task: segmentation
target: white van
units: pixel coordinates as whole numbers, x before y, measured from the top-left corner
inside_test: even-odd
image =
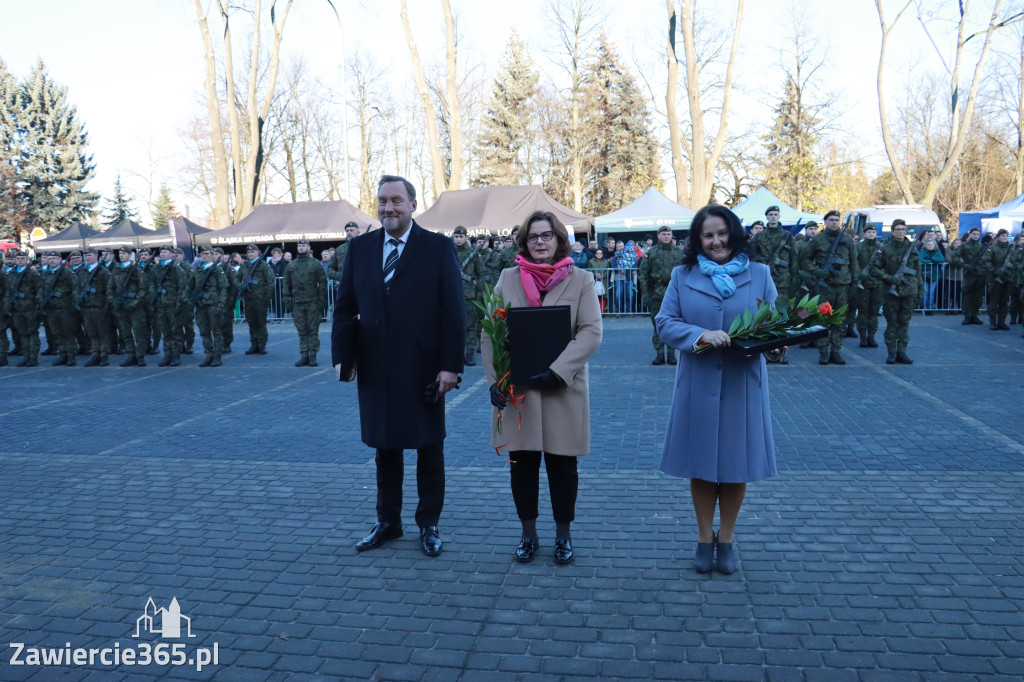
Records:
[[[878,232],[877,238],[880,242],[889,238],[892,222],[896,219],[901,218],[906,222],[908,229],[908,236],[912,238],[924,231],[930,230],[937,227],[945,233],[945,229],[938,216],[934,211],[925,208],[921,205],[877,205],[869,208],[852,209],[846,212],[844,227],[853,231],[857,236],[861,236],[865,226],[874,225]]]

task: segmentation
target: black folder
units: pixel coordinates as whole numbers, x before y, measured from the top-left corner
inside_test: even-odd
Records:
[[[345,322],[342,331],[341,345],[339,351],[339,359],[341,367],[339,379],[342,381],[347,381],[353,370],[356,369],[357,359],[357,342],[358,336],[359,316],[355,315]]]
[[[569,305],[509,308],[507,316],[508,340],[511,368],[510,378],[514,386],[523,387],[530,387],[530,378],[547,370],[563,351],[572,339],[571,318],[571,309]]]

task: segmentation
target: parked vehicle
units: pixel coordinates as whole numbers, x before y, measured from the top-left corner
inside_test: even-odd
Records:
[[[867,225],[874,225],[878,232],[878,241],[883,241],[889,238],[891,225],[894,219],[901,218],[907,223],[909,237],[913,238],[924,231],[930,230],[937,226],[945,232],[945,229],[938,216],[934,211],[925,208],[921,205],[877,205],[869,208],[852,209],[846,212],[844,227],[852,230],[855,235],[860,236]]]

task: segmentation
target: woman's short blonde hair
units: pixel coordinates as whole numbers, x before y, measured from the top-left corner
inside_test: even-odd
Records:
[[[523,222],[521,227],[516,234],[516,246],[520,254],[527,258],[531,257],[527,246],[527,238],[533,224],[540,221],[547,221],[551,226],[557,242],[554,255],[554,261],[556,262],[570,255],[572,249],[567,228],[553,213],[545,211],[535,211]]]

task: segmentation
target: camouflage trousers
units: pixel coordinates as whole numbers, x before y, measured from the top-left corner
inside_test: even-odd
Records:
[[[293,321],[299,336],[300,355],[314,359],[320,348],[319,330],[322,308],[317,300],[310,302],[294,302],[292,306]]]
[[[130,310],[121,310],[116,313],[117,326],[126,354],[130,356],[144,357],[147,345],[149,329],[144,309],[140,306]]]
[[[658,355],[663,353],[665,345],[658,334],[657,329],[656,317],[662,305],[663,296],[651,297],[647,298],[646,302],[649,308],[650,316],[654,330],[651,338],[653,347]]]
[[[476,298],[472,299],[465,299],[466,330],[465,343],[465,355],[468,357],[475,353],[481,337],[481,322],[483,313],[475,304]]]
[[[11,320],[11,328],[19,334],[22,347],[23,354],[26,359],[37,360],[40,351],[39,320],[39,314],[36,309],[24,311],[14,311]]]
[[[267,322],[267,316],[269,305],[269,300],[265,300],[254,297],[246,296],[244,299],[244,309],[245,319],[249,328],[250,344],[255,347],[265,348],[268,339]]]
[[[9,316],[0,313],[0,358],[6,358],[10,349],[10,342],[8,338],[7,330],[9,325]]]
[[[223,348],[223,341],[221,331],[221,323],[222,307],[198,305],[195,314],[195,318],[203,344],[204,353],[206,357],[215,357],[221,355]]]
[[[1000,283],[993,281],[988,285],[987,294],[987,311],[991,324],[996,324],[1005,322],[1009,309],[1009,304],[1010,290],[1013,285],[1008,282],[1004,283]]]
[[[150,310],[147,306],[146,311],[147,334],[146,341],[147,349],[151,348],[155,349],[159,347],[161,338],[161,331],[159,323],[157,310]]]
[[[84,307],[82,313],[83,321],[86,334],[89,340],[92,354],[106,356],[111,352],[110,339],[111,335],[108,326],[109,311],[104,307]]]
[[[886,294],[883,310],[887,324],[884,335],[886,347],[890,354],[901,354],[905,353],[909,340],[909,328],[911,319],[913,315],[917,296],[897,297]]]
[[[849,303],[849,289],[851,285],[839,285],[818,288],[819,304],[829,301],[834,311]],[[822,349],[830,347],[835,351],[841,351],[846,327],[846,322],[841,324],[829,326],[829,336],[815,341],[815,348]]]
[[[983,278],[965,272],[962,287],[962,307],[965,318],[977,317],[981,308],[983,297],[985,290],[985,282]]]
[[[221,328],[224,346],[229,348],[234,340],[234,315],[236,307],[236,298],[229,295],[229,302],[225,304],[222,314],[222,328]]]
[[[185,304],[179,305],[177,312],[178,325],[181,327],[183,344],[191,347],[195,342],[196,337],[194,320],[194,308],[190,302]]]
[[[50,330],[50,346],[56,355],[73,358],[77,352],[77,340],[76,335],[79,323],[78,312],[69,307],[63,308],[52,308],[45,310]]]
[[[159,330],[157,338],[162,334],[164,347],[164,354],[170,357],[180,356],[183,350],[182,329],[178,319],[178,305],[158,307],[155,312],[155,316]]]
[[[874,287],[867,287],[862,290],[857,290],[856,301],[856,327],[861,334],[874,335],[878,329],[878,312],[884,303],[885,291],[881,285]],[[849,311],[846,318],[850,319]]]

